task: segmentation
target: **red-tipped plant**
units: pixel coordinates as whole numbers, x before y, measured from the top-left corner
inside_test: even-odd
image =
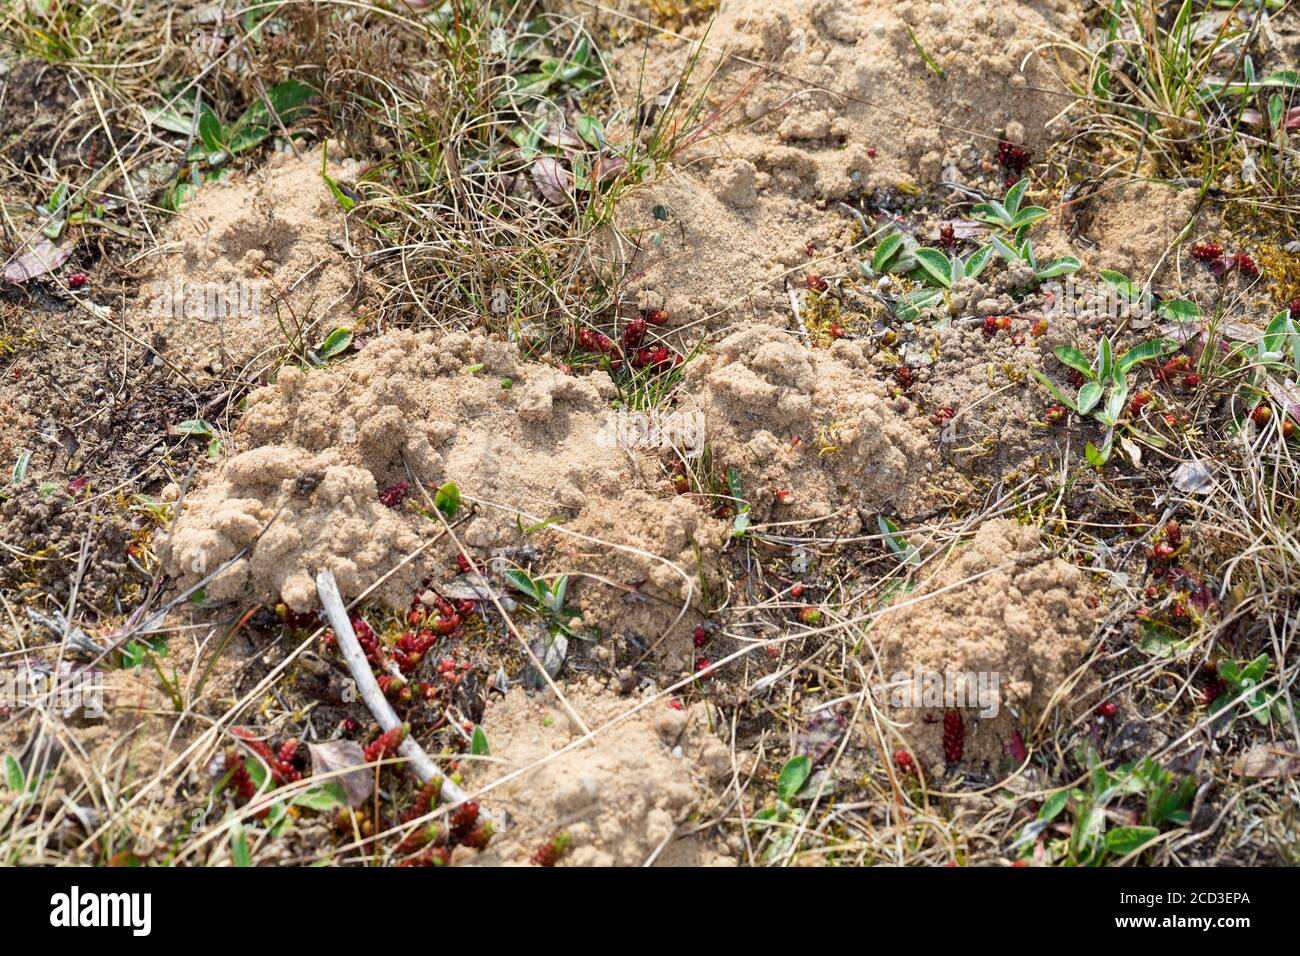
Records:
[[[471,800],[463,803],[453,811],[449,821],[452,837],[458,840],[462,840],[474,830],[478,823],[481,808],[477,802]]]
[[[410,724],[403,724],[380,735],[375,741],[363,748],[363,759],[369,763],[388,759],[394,756],[410,731]]]
[[[1254,278],[1259,276],[1260,272],[1259,268],[1255,260],[1249,255],[1245,253],[1239,252],[1233,256],[1233,263],[1241,274],[1249,278]]]
[[[409,494],[410,488],[409,483],[403,480],[398,482],[382,491],[379,496],[379,501],[384,505],[390,508],[395,508],[401,504]]]
[[[644,317],[638,316],[630,321],[624,331],[623,338],[623,344],[626,350],[634,350],[639,346],[644,336],[646,328],[646,323]]]
[[[1018,729],[1013,728],[1007,741],[1007,752],[1011,759],[1018,763],[1022,763],[1027,757],[1027,749],[1024,743],[1023,737]]]
[[[563,856],[569,847],[571,839],[567,833],[561,833],[540,847],[531,858],[531,864],[542,867],[554,867]]]
[[[943,720],[943,748],[946,761],[950,764],[955,764],[961,761],[964,750],[964,739],[965,733],[964,722],[960,711],[953,709],[945,712]]]

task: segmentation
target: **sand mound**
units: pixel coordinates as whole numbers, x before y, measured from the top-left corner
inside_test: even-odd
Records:
[[[140,326],[162,338],[154,342],[173,364],[192,375],[228,371],[260,355],[270,360],[295,339],[312,348],[334,327],[353,325],[363,289],[354,236],[347,231],[342,210],[322,179],[319,153],[275,153],[253,174],[232,176],[204,186],[167,227],[156,258],[150,260],[139,298],[128,308],[127,317],[138,334]],[[348,178],[349,163],[330,165],[334,178]]]
[[[1181,189],[1164,183],[1135,181],[1120,184],[1109,183],[1084,196],[1058,216],[1049,217],[1047,223],[1057,228],[1044,229],[1034,238],[1041,262],[1059,255],[1074,255],[1084,261],[1084,269],[1076,281],[1094,277],[1097,270],[1106,269],[1122,273],[1140,284],[1146,282],[1159,264],[1158,278],[1167,276],[1177,259],[1176,247],[1166,256],[1184,228],[1197,212],[1197,189]],[[1171,291],[1182,291],[1186,285],[1185,278],[1174,283]],[[1156,288],[1161,289],[1165,283],[1157,282]]]
[[[924,424],[908,401],[888,398],[860,344],[840,340],[829,350],[809,350],[789,335],[757,325],[728,337],[690,367],[688,385],[705,414],[706,436],[718,464],[738,469],[756,518],[780,520],[820,518],[837,512],[837,522],[851,533],[858,526],[858,508],[878,509],[906,501],[909,511],[915,507],[919,483],[934,461]],[[776,505],[777,491],[790,491],[787,504]]]
[[[632,261],[635,289],[662,295],[675,322],[716,321],[722,315],[785,323],[790,315],[781,280],[832,265],[810,266],[809,241],[817,259],[844,249],[852,238],[853,220],[827,216],[827,204],[877,190],[910,190],[942,180],[959,180],[1000,194],[1002,185],[994,160],[1000,138],[1036,150],[1052,138],[1048,123],[1070,100],[1051,91],[1063,88],[1051,53],[1030,53],[1050,36],[1071,33],[1078,16],[1066,3],[919,2],[890,5],[847,5],[834,0],[777,0],[773,2],[724,2],[708,33],[705,63],[723,56],[701,116],[719,136],[692,145],[655,184],[620,207],[620,225],[640,246]],[[621,52],[621,75],[650,92],[671,88],[689,55],[685,42],[674,54],[654,55],[643,78],[638,44]],[[935,61],[944,79],[926,64],[917,44]]]
[[[231,442],[234,452],[191,494],[177,523],[168,564],[184,583],[192,582],[249,547],[249,552],[206,588],[211,600],[284,600],[298,610],[315,605],[314,575],[321,567],[331,567],[345,596],[356,596],[428,539],[437,527],[410,506],[429,507],[417,490],[398,508],[380,502],[382,491],[412,478],[433,488],[450,479],[482,505],[458,533],[481,561],[510,546],[563,547],[558,571],[599,573],[623,583],[647,584],[652,599],[638,596],[654,613],[624,622],[620,603],[609,603],[609,615],[592,593],[608,586],[585,577],[576,578],[571,600],[586,613],[588,627],[640,626],[656,638],[689,596],[699,599],[697,559],[716,555],[723,530],[686,498],[655,502],[637,488],[638,460],[608,441],[607,414],[613,387],[604,372],[578,379],[543,364],[521,364],[514,345],[462,332],[435,339],[432,335],[396,332],[368,342],[357,356],[317,371],[284,368],[275,383],[252,394],[247,414]],[[447,572],[456,550],[447,544],[412,561],[382,587],[378,596],[401,608],[422,579]],[[543,534],[523,535],[519,529],[551,518],[604,542],[569,539],[552,524]],[[619,553],[617,569],[610,566],[611,546],[634,546],[683,567],[685,577],[649,557]]]
[[[914,591],[900,598],[905,607],[882,618],[875,633],[887,677],[916,670],[938,674],[997,674],[997,716],[979,719],[976,706],[963,709],[965,735],[964,758],[966,763],[1003,760],[1012,730],[1031,728],[1059,686],[1081,662],[1095,618],[1088,604],[1089,587],[1082,571],[1067,562],[1050,556],[1042,547],[1034,530],[1001,518],[983,523],[971,541],[960,546],[934,571],[924,576]],[[935,773],[944,764],[942,713],[941,708],[894,710],[890,717],[911,724],[903,731],[911,749]]]
[[[706,799],[706,782],[730,774],[731,764],[727,748],[709,734],[703,705],[679,711],[660,700],[585,744],[490,791],[482,800],[495,811],[509,814],[508,828],[474,861],[482,865],[527,864],[535,851],[561,834],[569,836],[569,849],[559,866],[641,866],[655,853],[656,861],[684,865],[732,865],[718,848],[695,839],[680,839],[678,831]],[[556,701],[529,697],[517,689],[486,711],[484,726],[501,765],[476,772],[473,782],[478,787],[548,757],[581,735]],[[566,689],[566,696],[590,727],[595,728],[634,707],[635,698],[615,698],[591,683]]]

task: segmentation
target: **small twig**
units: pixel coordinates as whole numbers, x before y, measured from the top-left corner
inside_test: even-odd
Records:
[[[332,571],[323,568],[317,575],[316,584],[319,597],[342,654],[363,701],[385,733],[403,725],[378,685],[348,617]],[[421,782],[441,780],[440,793],[444,801],[455,805],[463,802],[468,798],[462,789],[445,776],[416,740],[408,735],[397,751],[408,760]]]

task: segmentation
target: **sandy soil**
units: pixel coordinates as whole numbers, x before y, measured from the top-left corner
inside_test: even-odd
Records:
[[[1003,141],[1040,156],[1054,141],[1072,101],[1061,92],[1079,68],[1051,42],[1081,31],[1076,4],[941,0],[881,5],[823,0],[723,1],[707,39],[712,77],[702,134],[621,206],[609,254],[622,256],[630,298],[668,312],[661,336],[684,352],[696,347],[677,409],[702,415],[713,469],[737,474],[754,521],[840,539],[876,534],[880,516],[918,520],[964,493],[1056,471],[1083,451],[1041,422],[1048,400],[1029,370],[1062,376],[1051,349],[1092,339],[1087,316],[1040,321],[1051,302],[1002,260],[953,290],[951,315],[892,323],[880,302],[890,287],[860,279],[855,263],[870,256],[866,233],[901,222],[929,239],[944,217],[903,218],[916,204],[939,210],[962,189],[1000,197],[1008,179],[996,156]],[[169,224],[122,321],[166,359],[149,374],[179,374],[211,386],[249,376],[260,382],[212,459],[203,458],[171,529],[108,523],[114,553],[144,530],[175,588],[188,588],[228,564],[203,590],[214,614],[257,604],[303,612],[316,607],[315,573],[331,568],[346,599],[362,595],[400,615],[427,590],[462,582],[457,553],[572,577],[573,630],[594,629],[604,647],[574,655],[594,676],[566,673],[563,692],[593,729],[694,668],[697,627],[726,617],[734,518],[698,493],[674,493],[660,454],[618,447],[608,436],[617,389],[609,376],[526,357],[516,344],[484,331],[369,331],[363,241],[321,181],[319,153],[273,154],[259,170],[208,186]],[[735,864],[735,848],[692,833],[691,820],[710,811],[736,768],[707,705],[659,701],[553,760],[582,733],[551,693],[514,689],[488,703],[482,721],[494,750],[470,775],[509,824],[488,850],[456,861],[520,865],[561,832],[573,841],[567,865]],[[1004,517],[986,522],[915,578],[868,633],[886,671],[999,672],[998,717],[985,721],[964,710],[965,746],[958,760],[945,753],[945,725],[930,713],[896,708],[896,747],[912,752],[935,780],[954,764],[979,773],[1008,759],[1011,738],[1034,727],[1087,659],[1096,616],[1093,584],[1080,568],[1044,550],[1035,531]],[[1069,210],[1056,210],[1035,235],[1040,257],[1078,256],[1081,280],[1108,268],[1179,290],[1197,281],[1171,246],[1219,228],[1197,214],[1196,193],[1146,181],[1098,190]],[[54,451],[47,430],[61,408],[20,399],[5,380],[0,399],[16,411],[0,427],[5,462],[43,436],[41,467],[73,477],[105,466]],[[6,540],[22,548],[56,531],[66,561],[85,526],[27,493],[0,509]],[[621,91],[668,89],[689,52],[685,41],[657,39],[643,74],[635,44],[612,58]],[[168,305],[185,285],[257,288],[261,306],[248,314],[195,316]],[[315,346],[330,329],[359,325],[352,349],[319,368],[284,359],[285,343]],[[438,537],[430,495],[449,480],[466,496],[454,537]],[[127,747],[137,729],[124,712],[78,743],[84,749]],[[106,608],[130,574],[121,560],[105,562],[88,599]],[[72,396],[94,391],[97,369],[62,369]],[[150,477],[162,500],[176,501],[181,468]],[[192,669],[199,654],[191,646],[170,651],[166,666]],[[627,676],[648,657],[658,683]],[[1011,327],[990,336],[982,320],[1007,315]],[[119,764],[102,752],[82,769]]]

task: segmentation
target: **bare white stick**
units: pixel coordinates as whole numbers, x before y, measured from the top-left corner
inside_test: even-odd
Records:
[[[327,568],[317,574],[316,583],[319,597],[346,663],[363,701],[385,732],[395,729],[402,724],[379,687],[351,624],[332,572]],[[397,752],[407,759],[422,782],[441,780],[440,794],[442,802],[458,805],[467,799],[465,792],[445,776],[419,744],[408,734]]]

